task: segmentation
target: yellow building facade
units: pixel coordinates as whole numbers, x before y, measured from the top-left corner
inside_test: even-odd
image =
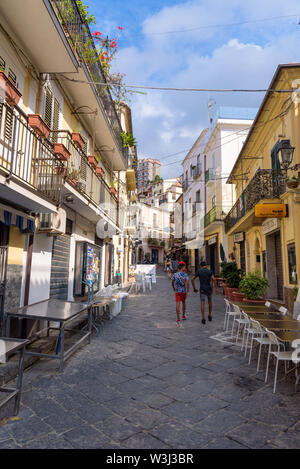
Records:
[[[245,272],[259,271],[269,279],[268,297],[284,301],[291,308],[292,290],[300,275],[300,237],[296,235],[300,230],[300,189],[289,189],[286,184],[287,179],[298,175],[298,168],[294,166],[300,163],[300,95],[296,92],[281,92],[285,90],[296,90],[299,85],[297,81],[300,77],[300,64],[291,64],[278,66],[268,90],[260,107],[254,122],[227,182],[235,185],[237,201],[225,219],[225,227],[228,238],[228,246],[231,257],[236,260],[240,268]],[[292,162],[286,174],[280,164],[278,148],[283,140],[295,148]],[[282,209],[286,210],[286,214],[282,213]]]

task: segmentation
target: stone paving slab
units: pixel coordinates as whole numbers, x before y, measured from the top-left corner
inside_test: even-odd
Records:
[[[59,373],[55,361],[43,360],[24,371],[24,389],[19,417],[0,424],[0,448],[41,448],[182,449],[205,448],[209,449],[284,448],[298,448],[300,444],[300,393],[294,394],[294,374],[285,375],[281,366],[276,394],[272,393],[274,367],[271,363],[268,383],[264,383],[265,354],[262,358],[260,373],[256,372],[257,354],[254,350],[251,365],[237,346],[223,343],[210,337],[223,331],[225,305],[222,295],[213,295],[213,321],[202,326],[201,320],[199,295],[190,293],[187,302],[187,319],[177,328],[173,292],[167,275],[161,271],[151,292],[130,295],[121,314],[107,323],[98,336],[93,335],[91,343],[80,348],[66,363],[64,373]]]

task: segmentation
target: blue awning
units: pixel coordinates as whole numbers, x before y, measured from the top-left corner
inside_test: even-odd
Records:
[[[0,204],[0,221],[6,226],[16,225],[22,232],[30,233],[34,233],[35,229],[35,218],[24,213],[16,210],[10,207]]]

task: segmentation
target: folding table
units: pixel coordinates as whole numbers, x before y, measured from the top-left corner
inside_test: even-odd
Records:
[[[9,337],[10,321],[11,318],[40,320],[44,320],[48,323],[47,327],[35,333],[28,338],[31,343],[38,339],[41,334],[46,331],[54,330],[58,331],[57,344],[60,343],[60,353],[57,346],[55,354],[25,350],[26,355],[38,356],[44,358],[58,359],[60,362],[59,370],[62,371],[64,362],[78,347],[87,337],[90,340],[92,321],[92,311],[90,303],[71,302],[58,299],[48,299],[43,301],[19,308],[16,312],[5,312],[4,317],[6,328],[6,336]],[[88,326],[87,331],[81,331],[82,337],[78,339],[66,352],[64,347],[65,343],[64,341],[65,331],[74,331],[74,329],[68,329],[64,326],[87,311],[88,317]],[[50,322],[55,322],[59,324],[59,327],[49,327]]]

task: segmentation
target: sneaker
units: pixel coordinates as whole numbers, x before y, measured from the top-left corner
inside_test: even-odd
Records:
[[[212,316],[208,315],[208,320],[211,321],[212,321]]]
[[[186,316],[184,314],[182,317],[182,320],[186,320]]]
[[[204,319],[203,318],[201,322],[203,323],[201,324],[206,324],[206,320]]]
[[[179,327],[181,326],[180,321],[181,320],[176,320],[176,324],[178,328]]]

